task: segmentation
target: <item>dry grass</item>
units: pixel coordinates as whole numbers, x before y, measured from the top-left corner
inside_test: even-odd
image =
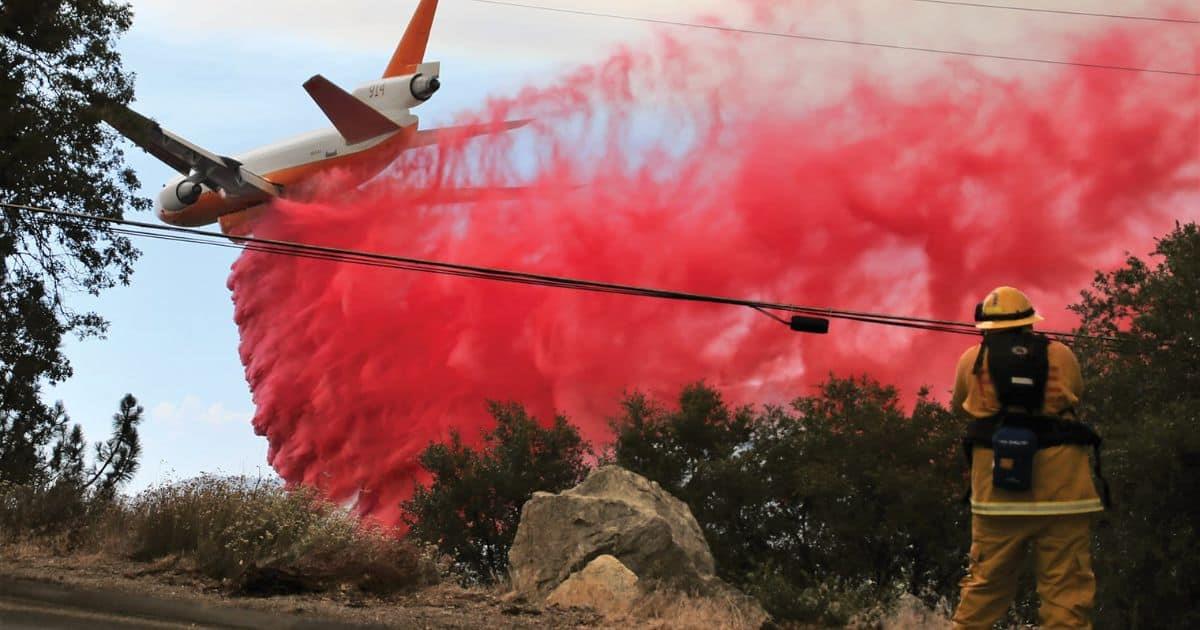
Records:
[[[275,482],[238,477],[206,476],[152,488],[135,497],[102,504],[79,501],[80,507],[51,493],[9,488],[0,493],[0,521],[5,539],[32,538],[61,550],[79,552],[97,551],[146,562],[168,562],[223,581],[232,592],[263,595],[351,588],[378,594],[406,591],[437,582],[439,573],[429,553],[401,539],[396,532],[363,524],[358,518],[308,490],[287,491]]]
[[[633,609],[625,619],[633,627],[653,629],[693,630],[744,630],[761,628],[768,616],[754,600],[732,592],[706,597],[696,597],[670,590],[654,590],[642,595],[635,603]]]
[[[636,603],[633,611],[622,619],[609,619],[627,627],[658,629],[699,630],[706,629],[737,630],[762,628],[768,617],[755,600],[732,591],[711,597],[692,597],[668,590],[657,590],[643,595]],[[852,617],[844,627],[867,630],[938,630],[950,628],[950,612],[946,601],[932,609],[917,597],[905,594],[889,604],[874,606]],[[800,624],[793,622],[778,622],[775,627],[796,629],[826,627],[822,625]]]
[[[81,536],[77,533],[85,524],[98,521],[105,507],[91,501],[76,487],[64,484],[38,488],[4,483],[0,483],[0,542],[11,542],[23,537],[31,536],[46,539],[72,539],[64,544],[78,545],[83,541],[73,540]]]
[[[943,600],[934,608],[929,607],[919,598],[909,594],[902,594],[896,600],[885,607],[875,607],[862,612],[852,618],[846,627],[853,628],[888,630],[910,630],[914,629],[929,630],[947,630],[951,627],[949,603]]]

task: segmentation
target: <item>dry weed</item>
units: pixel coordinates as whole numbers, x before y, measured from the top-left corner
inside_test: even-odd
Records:
[[[290,491],[270,480],[235,477],[202,476],[191,480],[154,487],[130,499],[66,504],[55,494],[0,487],[0,534],[9,540],[36,539],[42,546],[66,552],[100,551],[150,563],[169,557],[209,577],[224,580],[231,590],[249,594],[270,594],[350,588],[380,594],[409,590],[436,582],[440,573],[429,553],[401,539],[397,532],[365,524],[354,515],[309,490]],[[50,527],[66,512],[72,519]]]
[[[942,630],[951,628],[949,603],[942,599],[936,607],[931,608],[918,597],[905,593],[885,607],[877,607],[864,611],[853,617],[846,626],[850,628],[878,630]]]
[[[642,595],[636,602],[626,620],[634,623],[638,627],[655,629],[702,630],[744,630],[760,628],[768,617],[759,605],[750,598],[733,592],[722,593],[708,597],[699,597],[665,589],[656,589]]]

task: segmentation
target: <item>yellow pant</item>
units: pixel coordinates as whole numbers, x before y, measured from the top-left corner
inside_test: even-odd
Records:
[[[1035,552],[1037,590],[1040,600],[1039,618],[1043,628],[1090,628],[1095,589],[1090,552],[1090,514],[1044,516],[973,516],[969,569],[962,581],[960,602],[953,619],[955,629],[988,629],[1005,614],[1015,598],[1019,573],[1024,564],[1028,544],[1032,542]]]

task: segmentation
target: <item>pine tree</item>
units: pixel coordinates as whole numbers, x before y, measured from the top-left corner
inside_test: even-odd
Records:
[[[138,468],[141,449],[137,427],[145,413],[133,395],[127,394],[120,402],[119,412],[113,415],[113,436],[107,441],[96,445],[96,466],[93,474],[86,486],[90,487],[99,482],[95,487],[96,495],[103,499],[111,499],[120,485],[131,480]]]
[[[69,485],[75,487],[82,487],[84,475],[84,456],[86,445],[81,426],[76,423],[68,433],[65,422],[61,427],[58,438],[53,448],[49,463],[49,472],[55,483]],[[61,408],[61,402],[57,407]]]

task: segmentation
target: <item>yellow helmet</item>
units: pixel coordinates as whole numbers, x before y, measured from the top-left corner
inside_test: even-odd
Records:
[[[1035,310],[1032,304],[1026,295],[1017,289],[1011,287],[1003,286],[995,289],[976,307],[975,318],[977,328],[983,330],[995,330],[1028,326],[1044,320]]]

